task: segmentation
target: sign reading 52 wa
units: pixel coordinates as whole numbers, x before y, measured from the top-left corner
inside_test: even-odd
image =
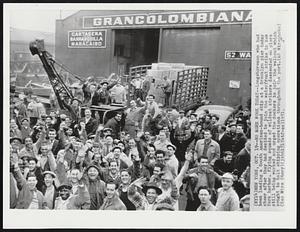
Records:
[[[225,60],[251,60],[251,51],[225,51]]]
[[[73,31],[68,31],[68,47],[71,48],[106,48],[106,30],[71,30]]]

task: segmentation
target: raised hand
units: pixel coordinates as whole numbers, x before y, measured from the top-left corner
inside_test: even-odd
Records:
[[[188,160],[190,162],[192,160],[193,156],[194,155],[190,152],[189,152],[185,154],[185,158],[187,162]]]

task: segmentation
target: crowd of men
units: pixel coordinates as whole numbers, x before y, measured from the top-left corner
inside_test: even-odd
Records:
[[[169,101],[163,106],[157,104],[154,95],[147,94],[148,83],[142,77],[138,76],[133,82],[133,97],[129,98],[128,90],[119,79],[98,83],[91,77],[81,86],[74,85],[72,91],[76,99],[73,99],[70,106],[76,113],[61,113],[58,109],[53,96],[52,108],[48,112],[36,97],[27,97],[12,106],[13,110],[10,121],[10,208],[19,209],[38,209],[59,210],[74,209],[97,210],[157,210],[216,211],[249,211],[250,175],[250,155],[251,151],[250,132],[250,109],[239,109],[226,123],[220,123],[218,116],[206,111],[204,115],[198,115],[193,111],[186,112],[173,106],[169,107]],[[88,106],[118,103],[128,106],[123,112],[115,112],[115,116],[100,124],[99,114]],[[85,111],[80,109],[85,105]],[[166,94],[168,101],[170,96]]]

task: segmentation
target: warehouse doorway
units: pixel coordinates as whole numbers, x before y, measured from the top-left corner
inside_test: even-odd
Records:
[[[123,74],[128,74],[130,67],[134,66],[154,63],[158,61],[159,36],[160,30],[158,29],[119,29],[115,30],[114,53],[114,60],[117,66],[118,73],[122,75]]]

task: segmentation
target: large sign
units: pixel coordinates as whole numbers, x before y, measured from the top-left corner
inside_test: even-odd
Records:
[[[251,51],[225,51],[225,60],[251,60]]]
[[[247,24],[252,22],[252,12],[248,10],[238,10],[234,11],[230,10],[231,11],[199,11],[177,12],[148,13],[124,15],[98,16],[87,16],[83,17],[83,28],[95,28],[99,27],[103,28],[124,27],[147,27],[170,26],[175,26],[209,25],[232,24]]]
[[[71,30],[73,31],[68,31],[68,47],[71,48],[106,48],[106,30]]]

